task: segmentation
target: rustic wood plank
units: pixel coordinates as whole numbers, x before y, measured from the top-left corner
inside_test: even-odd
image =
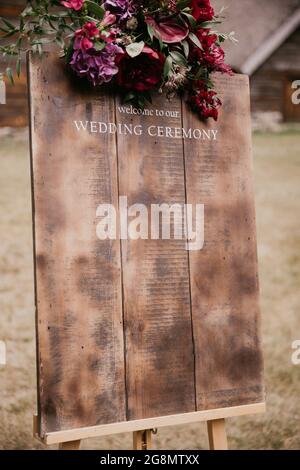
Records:
[[[244,405],[263,401],[263,370],[260,335],[259,288],[258,283],[254,199],[252,179],[251,133],[248,77],[238,75],[227,78],[220,76],[216,78],[216,84],[224,101],[224,105],[218,123],[203,123],[204,128],[213,128],[218,130],[217,141],[203,141],[200,146],[195,146],[192,141],[186,139],[184,144],[187,185],[187,201],[192,204],[201,203],[205,204],[205,244],[202,251],[190,251],[192,312],[196,351],[196,382],[197,410]],[[192,114],[188,108],[184,106],[183,122],[185,127],[199,127],[198,117]]]
[[[123,279],[124,285],[124,319],[126,354],[126,368],[128,400],[128,420],[171,414],[195,411],[194,359],[190,307],[188,256],[185,246],[185,240],[129,240],[122,240]],[[153,116],[137,116],[119,112],[120,101],[117,102],[116,119],[118,124],[129,124],[133,126],[142,126],[143,134],[129,137],[123,134],[118,135],[119,194],[128,197],[128,206],[138,203],[143,204],[150,210],[152,204],[185,204],[185,190],[182,140],[163,137],[150,137],[146,130],[151,126],[164,126],[181,127],[181,103],[178,98],[168,102],[165,97],[155,96],[152,106],[146,108],[155,111]],[[173,111],[176,117],[164,119],[155,115],[156,108]]]
[[[100,241],[96,235],[96,209],[100,203],[118,204],[116,138],[111,134],[78,133],[74,119],[92,120],[100,116],[105,120],[114,122],[114,101],[109,95],[87,89],[78,88],[78,84],[66,79],[64,64],[55,55],[47,54],[47,58],[41,62],[35,56],[30,59],[32,168],[33,188],[36,289],[38,349],[38,366],[40,435],[54,431],[125,421],[125,388],[122,314],[120,245],[118,241]]]

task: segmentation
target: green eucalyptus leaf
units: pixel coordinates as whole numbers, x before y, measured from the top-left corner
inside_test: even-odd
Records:
[[[182,12],[182,16],[183,14],[188,20],[191,26],[194,28],[196,27],[197,23],[195,19],[191,14],[186,12]]]
[[[17,76],[20,77],[21,73],[21,58],[19,57],[16,64],[16,68]]]
[[[163,50],[164,46],[163,40],[162,39],[160,35],[157,35],[157,38],[159,42],[160,50],[161,51]]]
[[[12,69],[9,67],[7,67],[6,70],[6,74],[12,85],[13,83],[14,85],[14,79]]]
[[[164,79],[167,79],[172,68],[173,62],[172,58],[170,55],[166,58],[164,66],[163,75]]]
[[[14,31],[16,30],[16,26],[14,25],[4,18],[1,17],[2,22],[3,22],[10,31],[12,30]]]
[[[185,57],[179,52],[175,51],[173,51],[169,53],[175,63],[178,65],[187,66],[187,61]]]
[[[141,54],[144,48],[145,44],[143,41],[141,41],[139,42],[133,43],[126,46],[126,51],[129,56],[133,58],[136,57]]]
[[[58,46],[63,49],[65,47],[65,43],[61,36],[56,36],[55,40]]]
[[[149,36],[151,40],[152,41],[153,41],[154,35],[154,30],[152,26],[148,24],[147,23],[147,28]]]
[[[21,15],[23,18],[27,16],[33,15],[34,14],[33,9],[31,5],[29,5],[22,11]]]
[[[103,19],[105,12],[104,8],[102,7],[98,4],[92,1],[88,0],[86,0],[85,3],[87,7],[90,14],[92,14],[96,15],[97,19],[99,20]]]
[[[189,45],[188,41],[184,40],[183,42],[182,40],[182,45],[184,52],[186,58],[188,59],[189,55]]]
[[[8,38],[15,35],[15,31],[9,31],[11,32],[6,32],[5,34],[0,37],[2,38]]]
[[[216,24],[220,24],[222,23],[221,21],[214,20],[210,21],[202,22],[201,25],[202,28],[209,28],[214,25]]]
[[[198,38],[195,34],[191,32],[188,37],[189,37],[189,38],[196,46],[202,50],[203,50],[203,48],[201,44],[199,39]]]

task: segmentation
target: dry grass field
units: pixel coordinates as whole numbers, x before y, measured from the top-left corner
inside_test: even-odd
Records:
[[[300,133],[291,130],[278,134],[267,134],[255,135],[254,142],[256,191],[260,271],[262,296],[263,330],[267,391],[267,415],[234,419],[227,421],[230,449],[300,449],[300,368],[291,364],[291,342],[300,337]],[[28,144],[26,137],[1,136],[0,141],[0,340],[6,341],[8,352],[8,363],[6,367],[0,366],[0,449],[39,449],[44,447],[32,438],[32,415],[35,410],[35,360],[33,282]],[[207,441],[204,423],[190,426],[167,428],[160,431],[154,439],[155,449],[207,449]],[[131,447],[131,435],[121,435],[109,438],[86,441],[82,447],[98,449],[125,449]]]

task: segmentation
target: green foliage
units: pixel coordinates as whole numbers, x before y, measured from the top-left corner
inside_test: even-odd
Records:
[[[42,55],[47,45],[55,43],[60,48],[67,52],[67,48],[70,41],[70,35],[86,21],[86,11],[76,12],[69,9],[59,11],[54,7],[61,6],[59,1],[39,0],[31,0],[20,15],[18,23],[15,24],[2,17],[0,19],[0,41],[4,39],[10,38],[9,44],[0,45],[0,54],[7,57],[16,58],[15,64],[15,73],[19,76],[21,72],[21,56],[28,51]],[[99,15],[104,15],[104,9],[94,2],[89,2],[91,8]],[[6,74],[10,81],[13,82],[14,72],[11,67],[7,67]]]

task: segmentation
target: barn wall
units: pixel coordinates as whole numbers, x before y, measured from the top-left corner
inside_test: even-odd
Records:
[[[300,27],[268,60],[251,78],[252,112],[266,111],[281,112],[283,119],[285,116],[285,111],[287,95],[287,88],[290,84],[292,80],[300,79],[300,56],[299,52],[300,42]]]
[[[0,127],[10,126],[11,127],[21,127],[27,125],[28,122],[26,76],[25,65],[23,65],[23,72],[20,78],[15,80],[16,84],[14,86],[9,84],[6,79],[7,89],[7,105],[0,105]],[[23,0],[0,0],[0,15],[11,20],[17,19],[20,13],[25,7],[27,2]],[[9,64],[6,60],[0,59],[0,71],[4,71]]]

